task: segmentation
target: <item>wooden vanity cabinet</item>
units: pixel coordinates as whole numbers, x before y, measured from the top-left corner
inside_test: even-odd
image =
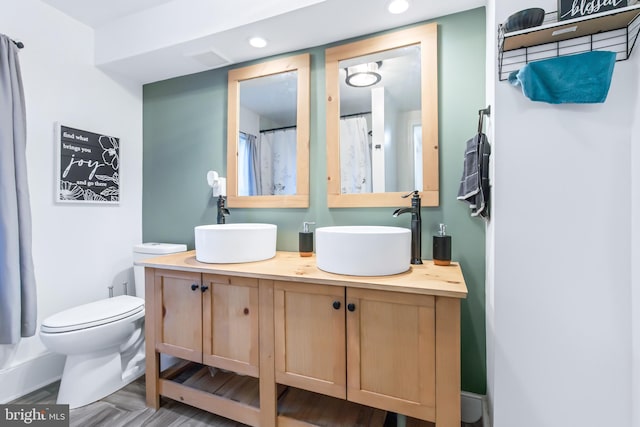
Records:
[[[274,293],[276,382],[374,407],[389,410],[425,420],[435,420],[435,298],[431,296],[292,282],[274,282]]]
[[[188,360],[256,377],[259,373],[258,330],[258,280],[248,278],[155,269],[154,279],[155,313],[162,313],[154,321],[157,351]]]
[[[244,389],[248,383],[242,378],[259,377],[258,329],[258,279],[156,268],[145,270],[146,322],[145,326],[146,350],[146,401],[148,407],[159,408],[161,395],[231,418],[242,423],[254,426],[260,425],[261,411],[254,403],[258,398],[253,393],[243,397],[244,401],[224,396],[237,388]],[[160,373],[160,352],[197,363],[233,371],[242,375],[231,381],[227,381],[228,373],[218,379],[206,370],[202,371],[182,383],[174,381],[172,376],[188,366],[183,364]],[[201,389],[195,385],[199,382],[197,375],[210,381]]]
[[[385,410],[436,423],[436,427],[458,427],[460,423],[460,299],[466,297],[466,287],[459,265],[440,267],[426,262],[407,273],[388,278],[339,276],[320,271],[310,260],[293,253],[279,252],[273,260],[239,265],[209,265],[196,262],[193,251],[146,260],[146,320],[147,406],[158,409],[162,395],[252,426],[291,427],[341,424],[332,416],[350,414],[350,420],[367,419],[367,423],[382,425]],[[177,368],[160,373],[159,353],[164,353],[201,364],[197,374],[185,374]],[[212,376],[208,366],[223,369]],[[241,396],[228,393],[242,392]]]

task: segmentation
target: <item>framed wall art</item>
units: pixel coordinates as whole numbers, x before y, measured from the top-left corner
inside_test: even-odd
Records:
[[[119,174],[120,161],[119,138],[112,136],[71,127],[56,122],[55,129],[57,152],[56,187],[55,200],[60,203],[84,203],[119,204],[120,187]]]
[[[608,11],[628,6],[628,0],[558,0],[558,21],[566,20],[599,14]]]

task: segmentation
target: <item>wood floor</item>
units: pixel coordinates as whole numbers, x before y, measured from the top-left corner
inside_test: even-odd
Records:
[[[246,427],[245,425],[169,399],[161,398],[161,408],[156,411],[145,406],[145,389],[144,376],[120,390],[95,403],[70,411],[70,427],[136,427],[140,426],[157,427],[173,427],[177,426],[192,427]],[[54,404],[60,382],[56,382],[12,402],[22,404]],[[408,419],[407,426],[412,427],[433,427],[431,423]],[[391,413],[385,423],[385,427],[395,427],[395,419]],[[479,421],[474,424],[462,423],[461,427],[482,427],[482,423]]]

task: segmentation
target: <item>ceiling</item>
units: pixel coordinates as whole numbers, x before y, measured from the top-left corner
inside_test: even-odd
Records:
[[[144,84],[274,55],[308,48],[397,27],[483,6],[487,0],[412,0],[408,11],[399,15],[393,15],[386,11],[388,0],[119,0],[41,0],[72,18],[94,29],[96,65],[110,74]],[[270,44],[260,49],[250,47],[247,39],[256,35],[266,38]]]

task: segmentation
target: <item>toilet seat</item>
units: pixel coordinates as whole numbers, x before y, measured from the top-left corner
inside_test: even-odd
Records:
[[[41,328],[41,332],[48,333],[59,333],[75,331],[107,324],[132,316],[144,310],[144,299],[126,295],[122,295],[116,297],[105,299],[74,307],[55,314],[45,319],[42,323]]]

